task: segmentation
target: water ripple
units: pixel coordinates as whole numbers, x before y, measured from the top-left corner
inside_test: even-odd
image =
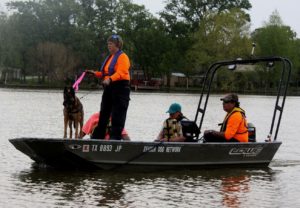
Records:
[[[29,158],[18,151],[8,142],[8,138],[28,136],[53,137],[61,137],[63,132],[62,97],[62,91],[48,91],[16,90],[0,89],[1,110],[0,131],[0,155],[1,159],[0,168],[0,207],[34,207],[141,207],[232,207],[300,207],[300,200],[298,196],[300,192],[300,154],[298,150],[298,134],[296,126],[300,126],[300,113],[294,110],[300,105],[300,97],[289,97],[286,102],[286,107],[280,131],[279,138],[283,138],[283,144],[280,148],[269,168],[259,169],[229,169],[187,170],[144,173],[129,172],[125,173],[114,172],[62,171],[38,167]],[[126,126],[132,138],[147,141],[154,140],[161,127],[161,123],[166,116],[165,112],[171,102],[178,102],[182,104],[185,115],[193,119],[199,96],[195,95],[183,94],[152,94],[132,93]],[[258,132],[258,140],[264,139],[269,126],[264,123],[270,123],[270,117],[274,104],[270,96],[241,96],[241,103],[247,111],[247,117],[256,125]],[[220,106],[219,95],[213,95],[206,116],[206,121],[211,121],[203,124],[205,128],[216,128],[216,124],[223,119],[224,113]],[[98,110],[100,101],[100,93],[94,93],[82,100],[87,117]],[[264,107],[260,111],[258,107]]]

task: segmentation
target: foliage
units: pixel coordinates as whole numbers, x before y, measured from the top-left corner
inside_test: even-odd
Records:
[[[219,60],[230,59],[235,59],[241,57],[245,57],[250,54],[250,50],[251,42],[249,36],[249,23],[246,14],[242,10],[234,9],[219,14],[215,13],[211,13],[210,15],[207,15],[206,19],[201,22],[199,29],[193,36],[194,40],[194,43],[188,51],[187,54],[187,59],[190,64],[190,68],[192,68],[196,71],[205,72],[211,63]]]
[[[204,26],[207,20],[211,14],[220,14],[228,11],[234,8],[247,9],[251,8],[251,5],[248,0],[241,0],[217,1],[173,0],[168,0],[164,11],[160,14],[167,27],[167,32],[174,42],[174,46],[173,50],[175,55],[179,54],[174,61],[174,66],[173,70],[178,71],[185,72],[188,76],[194,73],[195,65],[193,58],[196,57],[190,53],[192,47],[199,43],[198,39],[195,40],[194,34],[196,31],[208,29],[208,28]],[[206,65],[210,63],[209,57],[202,57],[207,60]],[[246,14],[248,21],[250,17]],[[204,51],[197,52],[200,54]],[[196,51],[200,48],[195,48]]]
[[[198,28],[202,20],[205,19],[208,14],[213,13],[221,13],[230,10],[234,8],[245,9],[247,10],[251,8],[251,5],[248,0],[233,0],[223,1],[219,0],[215,1],[204,0],[206,1],[194,0],[168,0],[165,9],[161,14],[161,17],[165,20],[174,36],[191,32],[195,32]]]
[[[33,52],[33,65],[39,72],[39,81],[44,83],[47,77],[49,82],[65,79],[63,77],[69,77],[76,73],[73,71],[78,64],[79,61],[78,58],[73,55],[72,51],[68,49],[62,44],[53,43],[49,42],[42,42],[44,43],[39,43]]]
[[[296,54],[299,54],[297,44],[296,35],[289,26],[283,25],[281,18],[276,10],[274,11],[270,17],[269,21],[265,23],[265,26],[257,29],[253,32],[252,37],[257,46],[257,51],[256,56],[279,56],[288,57],[295,63],[294,68],[299,69],[299,65],[298,58]],[[264,75],[266,81],[266,85],[269,86],[276,85],[278,78],[281,75],[277,69],[278,73],[269,73],[265,72]],[[297,73],[294,69],[293,74]]]
[[[143,70],[146,79],[167,76],[169,81],[172,72],[182,72],[189,77],[195,75],[202,75],[213,62],[226,59],[232,59],[249,57],[251,49],[251,43],[255,42],[257,46],[255,56],[282,56],[290,58],[294,65],[292,84],[298,86],[300,82],[300,42],[291,28],[283,23],[277,11],[273,13],[263,27],[256,29],[251,35],[249,30],[250,18],[246,11],[252,7],[248,0],[209,1],[191,0],[166,0],[166,5],[159,18],[154,16],[143,6],[135,4],[130,0],[29,0],[27,1],[15,1],[8,4],[9,14],[0,13],[0,66],[16,68],[21,69],[24,82],[26,76],[38,76],[40,82],[56,82],[63,79],[67,76],[75,77],[77,73],[87,68],[97,69],[107,55],[107,38],[114,33],[121,35],[124,41],[124,50],[129,56],[133,70]],[[278,84],[274,81],[280,76],[265,69],[253,71],[239,72],[230,75],[225,70],[217,76],[216,90],[249,90],[273,88]]]

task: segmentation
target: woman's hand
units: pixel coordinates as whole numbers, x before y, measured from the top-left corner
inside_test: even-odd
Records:
[[[86,73],[90,75],[95,75],[95,71],[91,70],[85,70]]]
[[[109,85],[110,85],[111,81],[110,77],[109,79],[107,79],[103,80],[102,85],[105,87]]]

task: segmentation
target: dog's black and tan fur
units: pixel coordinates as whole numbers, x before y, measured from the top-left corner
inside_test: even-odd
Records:
[[[84,115],[83,106],[79,99],[75,96],[75,92],[73,88],[71,87],[65,87],[64,90],[64,103],[63,101],[64,108],[63,112],[64,116],[64,138],[67,138],[67,126],[69,126],[69,138],[72,138],[72,133],[73,127],[72,129],[73,125],[75,129],[75,138],[79,138],[83,124]]]

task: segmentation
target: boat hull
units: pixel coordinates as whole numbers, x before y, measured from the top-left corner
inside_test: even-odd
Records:
[[[109,170],[116,169],[165,169],[184,168],[182,167],[194,168],[232,166],[245,166],[249,167],[258,166],[268,166],[282,142],[242,143],[176,143],[121,141],[107,141],[90,139],[86,140],[63,139],[47,138],[16,138],[9,140],[18,150],[25,154],[38,163],[45,164],[56,168],[97,169]]]

